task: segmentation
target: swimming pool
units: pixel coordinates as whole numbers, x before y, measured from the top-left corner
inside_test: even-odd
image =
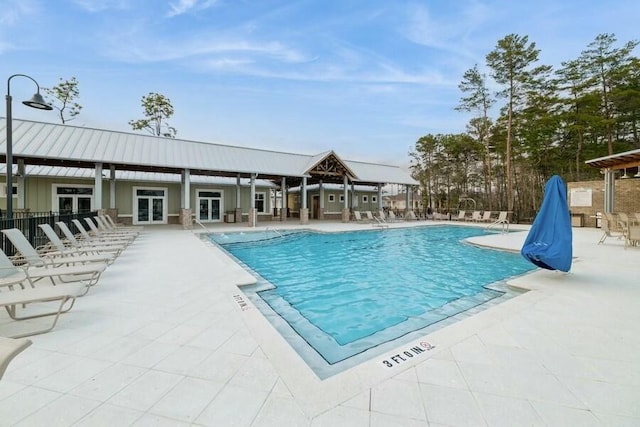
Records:
[[[277,324],[282,319],[329,364],[335,364],[375,347],[453,316],[501,296],[503,292],[488,287],[493,283],[532,270],[532,266],[516,254],[480,248],[462,243],[462,239],[483,234],[483,229],[457,226],[431,226],[398,229],[327,233],[309,231],[214,234],[212,239],[243,264],[258,277],[258,283],[248,295],[272,323]]]

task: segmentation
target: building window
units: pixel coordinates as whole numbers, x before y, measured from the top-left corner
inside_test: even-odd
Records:
[[[257,212],[261,213],[265,213],[266,212],[265,193],[263,192],[259,192],[261,193],[256,192],[255,195],[255,207]]]
[[[377,203],[377,196],[372,196],[372,198],[371,202],[373,203]]]
[[[362,197],[362,202],[364,203],[368,203],[368,196],[364,195]]]
[[[340,195],[339,197],[339,201],[340,203],[344,203],[344,195]]]
[[[85,213],[93,211],[93,187],[89,186],[65,185],[59,185],[53,184],[53,195],[52,210],[64,215],[75,213]]]
[[[2,197],[6,197],[7,193],[7,188],[6,184],[3,184],[2,187]],[[12,194],[15,196],[17,196],[17,186],[13,186],[12,189]]]
[[[331,202],[335,202],[335,195],[333,194],[329,194],[328,197],[328,201]]]

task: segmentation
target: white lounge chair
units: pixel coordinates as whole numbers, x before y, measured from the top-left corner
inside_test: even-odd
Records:
[[[470,219],[474,222],[480,222],[482,219],[481,211],[473,211]]]
[[[58,227],[62,232],[69,243],[72,247],[80,251],[85,251],[90,253],[111,252],[115,253],[118,255],[126,248],[127,244],[118,242],[108,242],[94,241],[90,238],[89,240],[84,239],[82,240],[78,240],[65,223],[61,221],[56,223]]]
[[[60,314],[67,312],[72,308],[76,298],[85,294],[89,285],[81,283],[69,283],[52,286],[46,285],[34,287],[29,276],[29,270],[24,270],[14,265],[4,252],[0,250],[0,307],[4,307],[11,318],[15,320],[24,320],[50,316],[54,316],[52,324],[48,327],[12,336],[16,338],[49,332],[56,324]],[[56,310],[48,312],[40,312],[26,316],[17,314],[17,307],[37,303],[51,302],[59,300],[60,304]],[[29,281],[29,286],[24,284]],[[70,303],[65,309],[65,304]]]
[[[112,227],[110,223],[106,220],[107,219],[103,216],[98,215],[93,218],[99,229],[101,233],[118,234],[129,236],[139,236],[139,231],[135,230],[120,228],[116,228]]]
[[[141,226],[131,226],[121,225],[115,222],[110,215],[106,214],[102,217],[115,229],[128,229],[132,230],[141,231],[145,228]]]
[[[73,219],[72,221],[78,230],[85,241],[89,241],[93,243],[100,242],[101,246],[107,243],[115,243],[127,246],[132,242],[133,238],[123,238],[119,236],[115,236],[95,235],[90,235],[79,220]]]
[[[108,264],[112,264],[118,254],[114,252],[106,253],[101,253],[94,251],[81,251],[75,248],[66,247],[64,243],[49,224],[40,224],[39,226],[48,238],[55,251],[47,252],[46,255],[52,257],[61,257],[63,261],[67,257],[71,256],[84,262],[105,262]]]
[[[363,218],[362,217],[360,212],[359,211],[355,211],[353,212],[355,220],[359,223],[369,223],[370,221]]]
[[[9,364],[16,356],[32,344],[32,342],[25,338],[8,338],[0,336],[0,379],[1,379]]]
[[[624,233],[620,230],[613,216],[609,213],[605,213],[604,217],[601,220],[601,228],[603,232],[602,236],[598,242],[598,244],[603,244],[608,237],[620,239],[624,237]]]
[[[394,212],[390,210],[388,213],[388,218],[389,222],[394,222],[403,221],[403,219],[401,218],[396,217],[395,213]]]
[[[478,221],[483,222],[492,222],[493,220],[491,217],[492,212],[490,211],[484,211],[482,216],[480,220]]]
[[[14,228],[1,231],[11,242],[20,253],[23,258],[24,262],[30,266],[37,267],[47,266],[80,265],[91,263],[99,263],[110,264],[114,259],[113,254],[93,255],[77,254],[54,252],[51,256],[47,253],[41,254],[33,247],[19,229]]]
[[[39,257],[37,253],[25,238],[28,245],[21,250],[19,246],[23,246],[21,239],[14,237],[17,235],[9,230],[17,230],[24,239],[24,237],[18,229],[11,229],[2,231],[12,242],[23,255],[23,259],[25,263],[24,268],[20,270],[24,272],[28,281],[32,287],[38,282],[43,279],[49,279],[52,284],[57,285],[55,278],[60,282],[66,283],[71,282],[79,282],[87,286],[85,293],[88,291],[88,286],[92,286],[96,284],[100,276],[108,264],[95,262],[76,265],[62,265],[56,266]],[[0,265],[0,269],[9,269],[16,268],[6,256],[3,251],[2,255],[6,258],[8,264]]]
[[[95,223],[100,221],[95,217],[93,218],[85,218],[85,222],[89,227],[93,235],[104,239],[105,238],[125,240],[129,240],[131,243],[137,236],[137,234],[133,234],[121,232],[112,232],[100,229]]]
[[[466,212],[465,210],[460,210],[458,216],[459,217],[451,217],[451,220],[456,221],[463,221],[465,220],[465,216]]]

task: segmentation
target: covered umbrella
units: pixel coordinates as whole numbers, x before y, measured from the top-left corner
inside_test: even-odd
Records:
[[[536,266],[551,270],[558,270],[566,272],[570,270],[572,261],[572,231],[567,199],[566,185],[559,176],[555,175],[548,180],[545,186],[543,202],[521,250],[522,256]]]

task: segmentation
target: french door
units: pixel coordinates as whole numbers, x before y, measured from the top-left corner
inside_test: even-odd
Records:
[[[167,190],[164,188],[146,188],[134,187],[134,201],[133,224],[167,224]]]
[[[197,193],[198,219],[202,222],[212,222],[221,221],[223,218],[223,199],[221,191],[213,190],[198,190]]]

